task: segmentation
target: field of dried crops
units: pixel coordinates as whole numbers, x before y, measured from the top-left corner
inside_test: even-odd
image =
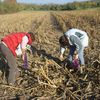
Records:
[[[22,64],[23,64],[19,56],[17,59],[18,67],[19,67],[21,74],[21,76],[17,79],[16,83],[19,85],[16,87],[14,87],[3,84],[3,81],[1,77],[0,84],[0,100],[53,100],[99,100],[100,96],[100,43],[100,14],[99,10],[82,10],[80,11],[58,11],[60,12],[52,11],[54,12],[47,11],[43,12],[38,11],[34,12],[22,12],[11,14],[0,15],[0,38],[11,32],[26,32],[31,31],[35,33],[36,35],[36,40],[33,44],[33,55],[28,54],[28,60],[29,68],[30,69],[26,70],[22,68]],[[84,74],[80,75],[78,71],[70,72],[68,68],[64,67],[59,59],[59,45],[58,40],[61,35],[71,27],[78,28],[84,30],[88,33],[89,37],[89,46],[85,53],[86,70],[85,70]],[[67,52],[65,53],[65,57],[66,59]],[[0,68],[4,66],[0,65]]]

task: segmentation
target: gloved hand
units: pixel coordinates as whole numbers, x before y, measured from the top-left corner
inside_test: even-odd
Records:
[[[79,68],[79,63],[78,59],[74,59],[72,63],[72,66],[75,68]]]
[[[27,53],[25,51],[25,54],[23,56],[23,67],[27,69],[28,68],[28,64]]]

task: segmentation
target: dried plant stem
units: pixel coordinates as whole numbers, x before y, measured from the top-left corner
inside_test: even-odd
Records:
[[[49,77],[45,74],[45,70],[44,72],[42,65],[41,68],[41,73],[50,83],[56,87],[54,83],[52,82],[50,78],[47,78]]]
[[[64,69],[66,70],[64,70],[75,83],[77,83],[75,79],[71,73],[69,72],[67,68]],[[61,66],[54,61],[52,59],[52,63],[56,65],[57,66],[59,67],[57,68],[63,68]]]
[[[20,87],[16,87],[7,85],[1,84],[0,86],[5,87],[12,88],[18,90],[24,90],[24,89]]]
[[[54,88],[58,88],[54,85],[53,85],[43,82],[39,80],[38,79],[39,84],[41,84],[49,86]]]
[[[75,94],[74,94],[66,87],[65,91],[67,92],[70,97],[71,97],[75,100],[75,99],[80,100]]]

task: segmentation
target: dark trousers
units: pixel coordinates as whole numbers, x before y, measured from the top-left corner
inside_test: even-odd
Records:
[[[74,53],[76,49],[76,46],[70,46],[69,58],[69,62],[70,60],[72,63]]]
[[[8,83],[10,83],[14,84],[16,79],[17,73],[18,75],[18,70],[17,66],[16,59],[8,47],[7,47],[2,43],[1,42],[0,46],[2,54],[4,55],[7,61],[8,66],[7,67],[8,71],[8,75],[7,79]]]

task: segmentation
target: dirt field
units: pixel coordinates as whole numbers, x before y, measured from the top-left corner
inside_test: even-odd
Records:
[[[36,35],[36,40],[33,44],[33,55],[28,54],[28,59],[29,69],[27,70],[23,69],[22,65],[23,65],[22,61],[19,56],[17,59],[18,67],[21,73],[21,76],[16,80],[17,86],[15,87],[9,86],[4,84],[2,77],[1,76],[0,83],[0,100],[99,100],[100,98],[100,14],[99,10],[95,9],[96,10],[90,10],[68,11],[63,11],[59,12],[53,11],[49,12],[45,11],[45,12],[40,11],[32,12],[21,12],[13,14],[0,15],[0,38],[11,32],[26,32],[31,31],[35,33]],[[58,40],[60,36],[70,28],[71,27],[78,28],[83,30],[87,32],[89,36],[89,47],[86,49],[85,54],[85,58],[86,68],[85,73],[81,75],[77,70],[70,72],[68,68],[64,67],[59,59],[59,45]],[[0,69],[4,66],[1,61],[0,64]],[[67,51],[64,56],[66,59],[68,52],[68,51]]]

